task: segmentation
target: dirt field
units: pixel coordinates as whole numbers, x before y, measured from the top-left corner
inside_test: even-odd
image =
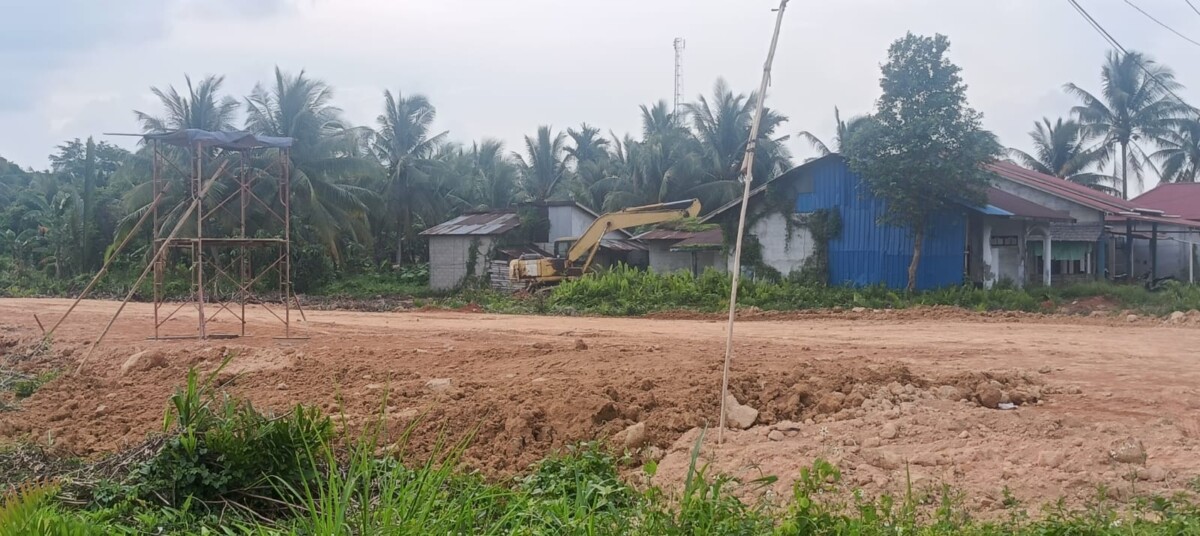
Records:
[[[715,446],[715,429],[708,432],[704,455],[714,470],[746,479],[775,474],[781,479],[770,492],[787,496],[797,471],[818,456],[837,463],[850,483],[871,493],[900,491],[909,480],[919,491],[947,484],[964,492],[968,507],[985,511],[999,508],[1002,488],[1032,506],[1064,497],[1074,503],[1093,496],[1102,483],[1116,499],[1133,492],[1186,490],[1200,473],[1200,318],[1194,315],[1177,324],[1124,318],[1047,318],[926,310],[783,315],[739,323],[731,389],[737,400],[760,411],[753,428],[726,432],[724,446]],[[415,419],[420,419],[411,448],[424,453],[443,432],[451,438],[476,434],[465,463],[495,477],[520,471],[552,449],[589,438],[624,438],[627,426],[644,422],[646,441],[634,456],[660,458],[659,484],[681,481],[700,427],[716,424],[724,322],[702,318],[613,319],[515,316],[445,312],[361,313],[310,310],[299,332],[311,340],[279,342],[273,318],[260,309],[251,310],[250,336],[232,340],[150,341],[150,306],[132,303],[77,378],[65,374],[0,416],[0,441],[25,437],[79,455],[96,455],[139,442],[160,427],[167,396],[182,382],[189,365],[211,371],[226,353],[235,354],[227,388],[263,409],[282,410],[295,403],[318,404],[356,429],[384,411],[393,438]],[[111,302],[83,302],[44,355],[19,360],[39,334],[32,313],[48,324],[70,304],[65,300],[0,299],[0,344],[4,367],[33,371],[74,366],[117,306]],[[194,315],[169,322],[172,334],[194,329]],[[227,315],[209,330],[228,333],[236,328]],[[1012,411],[983,407],[1004,400],[1022,404]]]

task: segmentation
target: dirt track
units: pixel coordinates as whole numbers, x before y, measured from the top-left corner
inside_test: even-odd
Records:
[[[731,388],[737,399],[761,411],[755,428],[727,432],[724,446],[705,445],[715,470],[740,477],[780,476],[774,492],[786,494],[800,467],[821,456],[837,463],[850,483],[871,493],[901,490],[907,473],[918,490],[948,485],[966,492],[968,506],[982,510],[998,508],[1002,487],[1032,506],[1064,497],[1073,503],[1094,495],[1101,483],[1118,499],[1132,492],[1184,490],[1200,472],[1200,333],[1194,317],[1182,326],[1100,319],[982,317],[968,313],[928,310],[897,313],[850,313],[797,315],[741,323]],[[147,341],[151,326],[149,306],[132,303],[79,377],[61,376],[21,403],[18,411],[0,413],[0,440],[23,437],[87,456],[135,443],[160,426],[166,399],[191,366],[210,371],[226,352],[235,354],[230,390],[264,408],[281,410],[299,402],[319,405],[357,428],[386,408],[390,432],[397,436],[410,421],[423,416],[412,446],[420,454],[444,431],[454,438],[476,431],[466,462],[492,476],[517,472],[555,448],[581,440],[613,436],[634,422],[645,422],[650,446],[636,456],[662,456],[658,481],[677,482],[686,470],[688,450],[706,422],[715,427],[724,323],[715,320],[534,317],[442,312],[370,313],[307,311],[306,341],[277,341],[273,318],[258,308],[251,311],[248,338],[206,341]],[[27,371],[74,366],[117,306],[114,302],[85,301],[56,336],[52,352],[16,364]],[[65,300],[0,299],[0,345],[5,364],[37,337],[32,312],[51,323],[70,303]],[[974,399],[989,386],[1027,403],[1011,412],[984,408]],[[1149,458],[1144,464],[1114,462],[1112,445],[1131,437],[1141,441]],[[174,334],[194,328],[194,317],[183,316],[168,323]],[[151,349],[125,376],[120,370],[130,354]],[[232,318],[224,316],[209,331],[233,332]]]

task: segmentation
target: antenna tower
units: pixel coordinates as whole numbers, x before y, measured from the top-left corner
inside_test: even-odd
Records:
[[[682,37],[676,37],[673,42],[675,55],[674,68],[674,91],[673,114],[675,118],[679,118],[680,107],[683,103],[684,97],[682,65],[683,57],[683,53],[687,42]]]

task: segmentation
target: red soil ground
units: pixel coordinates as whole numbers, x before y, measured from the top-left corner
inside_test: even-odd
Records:
[[[737,325],[738,343],[730,379],[735,398],[761,412],[753,428],[726,432],[724,445],[716,446],[714,429],[707,432],[703,457],[717,471],[748,480],[764,475],[780,476],[769,494],[786,495],[800,468],[821,457],[837,463],[850,484],[869,493],[898,492],[910,482],[919,490],[939,489],[943,483],[962,491],[972,510],[996,510],[1004,487],[1028,505],[1042,504],[1063,497],[1073,504],[1093,496],[1101,483],[1119,500],[1133,492],[1182,492],[1200,473],[1200,333],[1194,316],[1175,324],[1146,319],[980,315],[952,310],[766,315]],[[409,455],[427,454],[442,434],[452,440],[475,434],[463,463],[494,477],[517,473],[555,449],[583,440],[610,438],[636,422],[646,423],[647,441],[633,457],[661,459],[657,482],[671,486],[681,481],[702,426],[716,427],[724,322],[709,317],[639,318],[569,318],[438,312],[376,313],[310,311],[298,331],[311,339],[279,342],[276,320],[258,307],[249,311],[248,337],[229,340],[149,340],[151,311],[147,304],[131,304],[77,377],[70,374],[118,304],[86,300],[55,336],[49,352],[27,356],[39,334],[33,312],[46,324],[66,310],[69,300],[0,299],[0,367],[28,371],[67,370],[24,401],[4,400],[17,409],[0,414],[0,441],[35,441],[75,455],[97,456],[136,444],[161,427],[167,397],[184,381],[186,369],[215,370],[224,355],[233,354],[225,389],[276,413],[298,403],[319,405],[354,430],[382,416],[392,439],[417,420]],[[1145,462],[1115,461],[1112,453],[1131,438],[1145,447]],[[168,332],[183,334],[194,328],[195,317],[182,314],[168,323]],[[1024,403],[1007,412],[981,406],[992,395]],[[230,316],[209,325],[213,332],[235,332]],[[148,350],[124,374],[121,365],[141,350]]]

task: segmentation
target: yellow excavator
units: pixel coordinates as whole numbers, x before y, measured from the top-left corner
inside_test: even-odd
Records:
[[[529,255],[510,261],[509,276],[511,281],[525,283],[527,287],[535,288],[582,276],[589,269],[604,236],[614,231],[698,216],[702,207],[698,199],[687,200],[634,207],[604,214],[595,220],[580,237],[576,239],[567,252],[566,256],[550,258],[538,255]]]

